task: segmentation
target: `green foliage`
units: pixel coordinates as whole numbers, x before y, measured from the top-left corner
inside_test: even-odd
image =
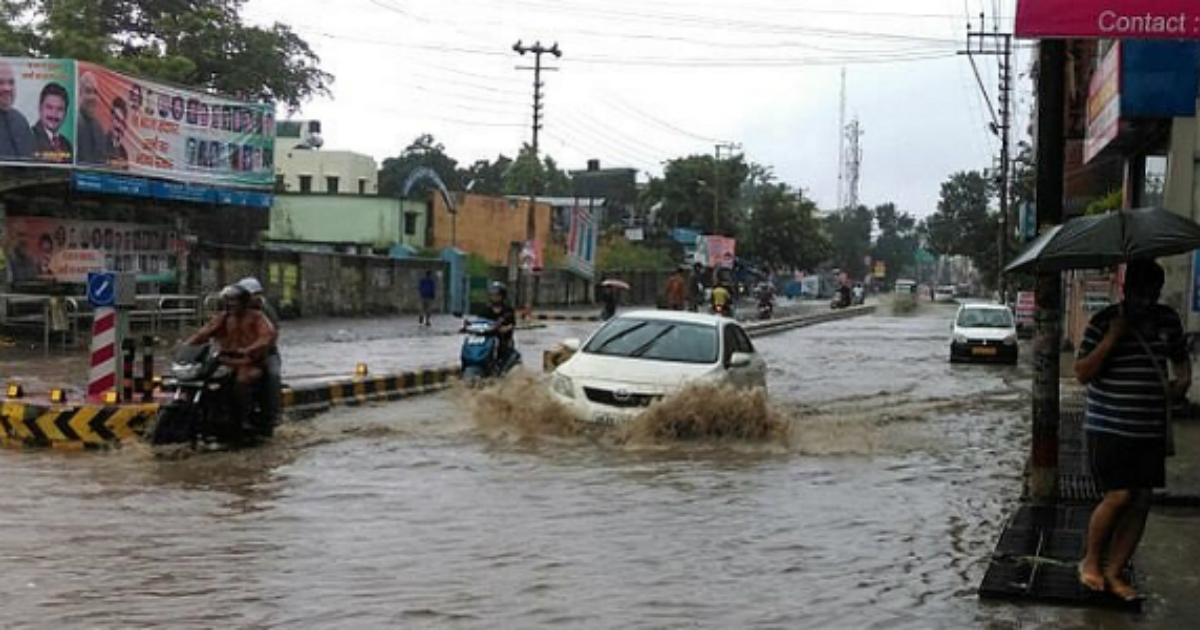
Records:
[[[476,253],[469,253],[466,258],[466,268],[468,276],[475,278],[482,277],[490,277],[491,266],[487,259]]]
[[[1085,211],[1085,215],[1092,215],[1103,214],[1112,211],[1121,209],[1123,204],[1123,193],[1120,189],[1116,189],[1104,196],[1093,200],[1087,207]]]
[[[928,248],[936,254],[966,256],[970,258],[988,286],[995,286],[999,276],[998,246],[999,230],[999,214],[988,209],[994,192],[993,183],[979,171],[956,173],[947,181],[943,183],[937,212],[926,219],[922,229]]]
[[[467,168],[459,170],[459,178],[465,189],[469,187],[472,194],[498,196],[503,194],[504,186],[504,173],[513,165],[513,159],[500,154],[495,161],[478,160]]]
[[[854,278],[863,278],[867,272],[865,258],[871,254],[871,233],[873,216],[871,210],[864,206],[851,209],[844,209],[836,212],[826,218],[825,225],[832,247],[832,256],[831,261],[834,266]]]
[[[598,269],[603,271],[616,270],[640,270],[651,269],[658,270],[671,268],[675,266],[669,253],[665,250],[648,248],[628,241],[622,238],[615,238],[605,242],[599,249],[597,264]]]
[[[306,41],[285,25],[277,23],[268,27],[249,26],[239,16],[245,0],[3,0],[0,6],[5,12],[4,26],[0,28],[0,48],[5,54],[77,59],[99,63],[129,73],[229,94],[243,99],[271,101],[281,104],[290,112],[298,110],[302,103],[316,96],[328,95],[333,76],[319,69],[319,60]]]
[[[450,191],[461,190],[457,162],[446,154],[444,146],[435,140],[431,134],[426,133],[420,135],[396,157],[385,159],[379,174],[379,194],[383,196],[396,197],[401,195],[403,186],[409,175],[419,167],[427,167],[435,171]],[[416,181],[407,196],[411,199],[425,199],[435,187],[430,181]]]
[[[658,217],[658,228],[665,231],[680,227],[695,228],[704,233],[735,235],[741,230],[743,217],[738,202],[742,188],[751,170],[741,155],[717,161],[710,155],[693,155],[672,160],[667,163],[661,183],[654,184],[640,203],[645,207],[662,204]],[[714,200],[718,205],[716,223],[714,224]]]
[[[559,169],[553,157],[547,156],[540,161],[536,159],[530,144],[524,144],[517,158],[502,174],[504,195],[528,195],[532,193],[548,196],[570,196],[572,192],[570,175]]]
[[[872,258],[876,261],[884,261],[886,270],[885,282],[888,286],[915,264],[915,255],[920,242],[915,218],[908,214],[898,211],[894,204],[888,203],[876,207],[873,212],[879,234],[872,250]]]
[[[829,257],[832,251],[831,243],[821,229],[820,223],[815,216],[816,204],[785,184],[765,184],[756,186],[755,199],[739,247],[746,256],[771,269],[787,268],[812,269]]]

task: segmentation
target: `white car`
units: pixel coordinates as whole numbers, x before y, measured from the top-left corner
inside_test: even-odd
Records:
[[[935,287],[934,297],[934,301],[939,302],[953,302],[955,298],[955,289],[954,285],[943,285]]]
[[[766,366],[742,326],[730,318],[676,311],[645,310],[624,313],[606,323],[583,343],[576,339],[565,340],[562,345],[575,353],[551,374],[550,390],[555,399],[570,409],[577,419],[600,424],[617,424],[636,415],[652,403],[694,382],[726,383],[738,388],[765,387]]]
[[[969,361],[997,361],[1015,364],[1018,358],[1018,340],[1015,318],[1011,310],[1005,305],[982,303],[965,303],[958,308],[952,327],[950,362]]]

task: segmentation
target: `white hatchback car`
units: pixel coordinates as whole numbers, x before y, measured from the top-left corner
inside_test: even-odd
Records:
[[[579,420],[602,424],[617,424],[636,415],[652,403],[694,382],[725,383],[738,388],[765,387],[766,366],[743,327],[731,318],[677,311],[646,310],[624,313],[608,322],[582,343],[577,339],[565,340],[562,345],[575,353],[551,374],[550,390],[556,400],[569,408]]]
[[[953,321],[950,354],[950,362],[967,361],[997,361],[1015,364],[1018,359],[1018,347],[1016,323],[1012,312],[1006,305],[982,303],[965,303],[960,306]]]

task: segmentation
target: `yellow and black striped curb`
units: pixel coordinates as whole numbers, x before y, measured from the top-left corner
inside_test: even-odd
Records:
[[[283,407],[289,414],[298,416],[309,415],[327,410],[335,405],[355,406],[377,401],[392,401],[446,389],[459,379],[460,371],[458,365],[441,367],[376,377],[366,377],[326,382],[283,389]]]
[[[52,406],[18,401],[4,402],[0,416],[0,448],[50,448],[62,450],[78,450],[113,447],[128,442],[140,440],[145,429],[155,418],[160,404]],[[459,377],[459,368],[454,365],[376,377],[367,377],[307,384],[283,390],[284,409],[290,419],[309,417],[338,405],[355,406],[378,401],[392,401],[448,389]]]
[[[78,450],[110,446],[139,439],[143,430],[157,412],[157,403],[122,406],[98,406],[92,405],[53,407],[19,402],[4,402],[0,417],[0,446],[15,448],[52,448],[66,450]]]

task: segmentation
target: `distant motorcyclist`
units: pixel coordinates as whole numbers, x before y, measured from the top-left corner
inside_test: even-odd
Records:
[[[851,289],[847,284],[843,283],[838,287],[838,307],[843,308],[849,306],[851,303]]]
[[[495,322],[495,327],[491,333],[497,337],[498,345],[497,351],[498,355],[497,360],[503,364],[508,358],[514,349],[514,333],[516,326],[516,316],[514,308],[507,303],[507,290],[504,284],[497,282],[492,282],[488,288],[488,303],[474,314],[478,317]]]
[[[705,301],[706,293],[706,288],[704,280],[704,266],[697,262],[693,264],[690,286],[691,297],[690,310],[694,311],[698,311]]]
[[[863,304],[865,299],[865,287],[860,283],[856,283],[852,290],[852,303],[857,305],[859,304]]]
[[[262,312],[251,307],[251,294],[241,286],[231,285],[221,291],[220,295],[225,307],[224,311],[214,316],[208,323],[185,342],[189,345],[199,345],[215,339],[220,346],[222,362],[234,371],[236,385],[234,390],[236,412],[244,425],[253,403],[252,389],[263,377],[266,370],[265,361],[267,354],[277,341],[276,330]]]
[[[711,299],[712,307],[713,312],[717,314],[730,315],[730,310],[732,299],[729,289],[722,283],[713,288]]]
[[[264,397],[265,405],[265,410],[273,425],[277,420],[282,408],[281,393],[282,389],[281,366],[281,357],[278,346],[279,317],[276,311],[265,297],[263,287],[260,281],[253,277],[245,277],[236,284],[247,291],[251,297],[251,307],[260,311],[270,322],[276,332],[276,341],[268,350],[264,360],[264,374],[267,393]]]

